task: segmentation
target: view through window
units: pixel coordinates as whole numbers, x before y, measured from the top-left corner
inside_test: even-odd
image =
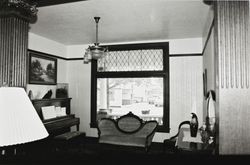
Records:
[[[157,78],[153,77],[151,78],[98,78],[97,83],[97,118],[101,118],[103,114],[111,118],[115,119],[131,111],[133,113],[138,116],[144,120],[156,120],[161,126],[163,122],[162,120],[163,114],[163,78]]]

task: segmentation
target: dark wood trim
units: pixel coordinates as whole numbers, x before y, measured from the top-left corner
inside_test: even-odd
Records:
[[[43,54],[43,56],[45,56],[55,58],[65,60],[69,60],[66,58],[62,57],[50,54],[38,51],[32,50],[33,49],[28,49],[28,52],[32,52],[38,54]]]
[[[214,18],[212,22],[213,23],[211,23],[207,37],[202,51],[202,56],[204,53],[206,48],[211,35],[212,30],[214,26]]]
[[[196,53],[190,54],[192,53],[189,53],[185,54],[169,54],[169,57],[182,57],[197,56],[203,56],[203,53]],[[70,61],[79,60],[83,60],[83,58],[64,58],[64,60]]]
[[[33,49],[28,49],[28,51],[36,52],[38,53],[42,53],[47,56],[50,57],[51,57],[64,60],[69,61],[74,61],[83,60],[83,59],[82,57],[76,58],[68,58],[62,57],[55,55],[50,54],[38,51],[32,50]],[[192,53],[194,54],[190,53],[186,53],[188,54],[169,54],[169,57],[181,57],[196,56],[201,56],[204,54],[202,53]]]
[[[183,57],[196,56],[201,56],[204,54],[200,53],[195,53],[191,54],[170,54],[169,57]]]
[[[108,45],[108,47],[109,51],[128,50],[152,49],[162,49],[163,51],[163,66],[164,66],[162,71],[150,71],[140,72],[136,71],[132,72],[97,72],[97,63],[96,61],[92,61],[91,66],[91,109],[91,122],[90,124],[91,128],[96,128],[97,124],[96,123],[96,105],[97,93],[96,95],[97,78],[109,78],[116,77],[114,78],[121,77],[119,78],[126,77],[162,77],[164,82],[164,87],[163,85],[164,91],[164,96],[166,100],[164,100],[163,111],[164,109],[163,121],[163,125],[158,125],[157,130],[159,132],[169,132],[169,108],[169,100],[170,102],[169,93],[169,42],[163,42],[161,43],[145,43],[137,44],[115,45]]]
[[[163,116],[163,125],[158,127],[158,132],[169,132],[170,128],[170,115],[169,117],[170,111],[170,87],[169,83],[170,81],[169,76],[170,72],[169,67],[169,44],[167,44],[167,45],[163,50],[163,63],[165,75],[163,78],[163,85],[164,83],[163,89],[163,93],[165,100],[163,102],[164,111]]]
[[[78,58],[68,58],[62,57],[55,55],[50,54],[38,51],[30,49],[28,49],[28,52],[32,52],[45,55],[45,56],[50,57],[51,57],[64,60],[69,61],[82,60],[84,59],[80,57]]]
[[[96,112],[97,107],[96,103],[97,97],[97,79],[96,75],[97,71],[97,62],[96,60],[92,60],[91,63],[91,105],[90,103],[91,107],[91,114],[90,112],[91,116],[90,127],[92,128],[96,128],[97,126],[97,117],[96,119],[97,115],[97,110]]]
[[[87,1],[85,0],[34,0],[32,1],[37,2],[37,7],[40,7],[49,6],[62,4],[69,3],[83,1]]]
[[[169,42],[156,42],[154,43],[145,43],[131,44],[127,44],[111,45],[102,45],[102,47],[108,47],[108,50],[111,51],[119,51],[130,50],[147,49],[161,49],[166,46],[169,45]]]
[[[166,75],[166,73],[162,71],[133,71],[125,72],[126,71],[122,72],[104,72],[106,73],[101,72],[95,73],[97,74],[97,78],[128,78],[139,77],[137,78],[142,77],[163,77],[161,76]]]
[[[69,61],[73,61],[82,60],[83,62],[83,58],[66,58],[65,60]]]

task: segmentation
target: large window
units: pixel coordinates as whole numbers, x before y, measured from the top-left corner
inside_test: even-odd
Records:
[[[91,112],[91,127],[96,127],[96,121],[103,117],[107,117],[115,119],[129,112],[130,111],[137,115],[144,120],[157,120],[159,124],[158,132],[159,131],[169,132],[169,62],[168,43],[149,43],[151,44],[116,45],[108,46],[109,52],[106,57],[97,61],[92,61]]]

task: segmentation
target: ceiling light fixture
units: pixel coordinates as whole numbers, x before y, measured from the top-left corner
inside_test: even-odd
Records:
[[[107,48],[99,46],[98,37],[98,23],[100,19],[100,17],[94,17],[96,24],[96,41],[93,46],[90,46],[87,48],[83,58],[85,64],[88,64],[86,63],[91,62],[92,59],[96,60],[102,58],[107,54],[108,50]]]

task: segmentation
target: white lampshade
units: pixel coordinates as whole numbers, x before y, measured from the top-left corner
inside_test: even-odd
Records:
[[[0,146],[6,146],[20,144],[34,141],[42,139],[47,137],[48,133],[36,111],[32,103],[28,97],[24,89],[16,87],[0,87]]]

